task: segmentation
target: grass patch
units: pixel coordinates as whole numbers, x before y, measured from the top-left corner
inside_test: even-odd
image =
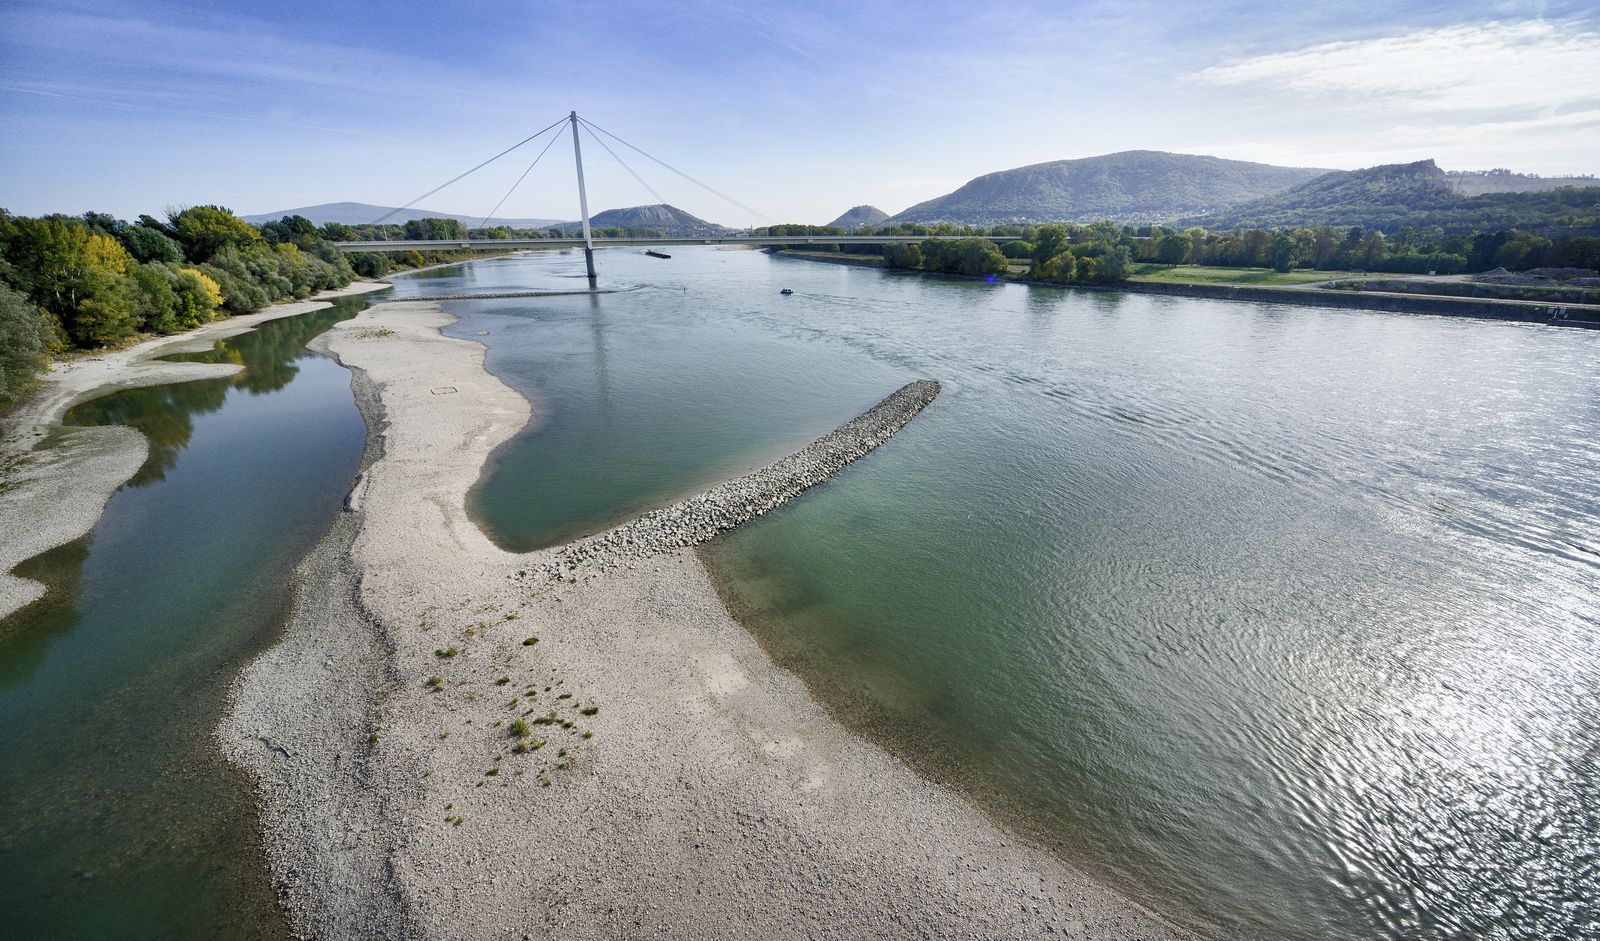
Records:
[[[530,636],[522,642],[522,646],[531,646],[539,643],[539,638],[535,636]]]
[[[453,658],[459,655],[460,649],[453,645],[446,648],[436,648],[435,653],[436,657],[443,659]]]
[[[1238,268],[1192,265],[1164,265],[1147,263],[1131,266],[1129,276],[1130,281],[1180,284],[1255,285],[1292,285],[1332,280],[1347,277],[1347,271],[1297,270],[1285,273],[1266,268]]]

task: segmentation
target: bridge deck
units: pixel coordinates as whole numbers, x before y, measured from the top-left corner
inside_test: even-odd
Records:
[[[917,236],[880,236],[840,235],[836,236],[732,236],[661,238],[635,237],[595,238],[591,241],[595,248],[626,246],[723,245],[773,246],[817,244],[864,244],[919,243],[929,240],[959,240],[975,236],[943,235]],[[569,249],[585,247],[582,238],[535,238],[525,239],[405,240],[334,242],[341,253],[459,250],[463,249],[482,250]],[[1017,240],[1018,236],[976,236],[998,243]]]

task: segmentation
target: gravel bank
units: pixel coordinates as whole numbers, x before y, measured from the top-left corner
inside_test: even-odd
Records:
[[[157,357],[209,349],[217,340],[251,330],[260,323],[331,306],[323,299],[380,290],[389,285],[375,282],[355,282],[343,289],[324,293],[311,300],[276,306],[258,313],[216,321],[181,335],[155,338],[122,350],[73,358],[53,365],[40,390],[3,415],[4,437],[0,439],[0,619],[40,597],[44,586],[9,574],[15,564],[80,537],[94,527],[111,495],[138,470],[146,458],[148,443],[138,431],[124,426],[69,427],[58,424],[74,404],[120,389],[227,376],[240,370],[237,365],[161,362]]]
[[[939,382],[919,379],[904,386],[865,413],[783,459],[673,505],[649,513],[601,535],[560,548],[553,562],[519,573],[519,578],[569,578],[575,570],[606,571],[620,564],[694,546],[776,508],[826,480],[887,441],[940,394]]]
[[[558,563],[560,549],[518,556],[496,548],[467,517],[464,499],[490,453],[531,418],[527,401],[483,370],[483,347],[438,333],[449,320],[433,303],[396,303],[370,309],[318,341],[355,370],[371,430],[369,466],[340,524],[299,573],[299,604],[284,641],[253,665],[237,686],[233,714],[220,730],[229,752],[260,781],[272,865],[297,928],[318,937],[532,938],[1187,937],[1107,888],[1011,837],[952,793],[918,777],[886,752],[847,733],[725,611],[686,540],[787,492],[801,492],[824,468],[871,449],[930,400],[938,387],[914,382],[860,421],[755,477],[762,485],[707,513],[674,537],[662,522],[651,554],[590,555],[595,577],[551,582],[517,577]]]

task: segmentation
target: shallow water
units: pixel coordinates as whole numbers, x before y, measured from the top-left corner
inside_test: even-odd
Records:
[[[0,623],[0,936],[19,939],[282,938],[289,936],[264,869],[247,781],[221,758],[212,737],[230,683],[245,662],[274,638],[286,613],[288,572],[329,525],[359,463],[366,432],[343,368],[302,348],[307,340],[365,306],[365,298],[347,298],[330,309],[270,322],[200,353],[175,359],[242,363],[245,371],[233,377],[119,392],[79,405],[68,414],[68,424],[131,424],[151,438],[150,459],[112,499],[90,535],[25,563],[17,570],[50,586],[44,598]]]
[[[451,331],[487,342],[490,368],[533,399],[545,422],[504,447],[475,493],[474,511],[501,543],[517,549],[564,540],[743,470],[837,425],[911,377],[939,378],[946,393],[891,443],[808,496],[712,545],[705,554],[731,606],[845,720],[1150,904],[1222,936],[1313,938],[1576,938],[1600,935],[1600,856],[1599,497],[1589,479],[1600,460],[1600,333],[1481,321],[976,284],[685,247],[666,262],[615,250],[599,254],[602,283],[635,289],[594,298],[449,303],[463,318]],[[571,286],[582,257],[545,255],[442,271],[401,291]]]

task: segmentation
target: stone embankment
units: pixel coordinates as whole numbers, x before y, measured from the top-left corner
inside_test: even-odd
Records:
[[[569,578],[579,569],[602,571],[623,563],[694,546],[776,508],[830,477],[890,439],[940,393],[940,384],[932,380],[917,380],[905,385],[871,409],[791,455],[744,476],[726,482],[676,504],[649,513],[599,536],[561,548],[551,562],[516,573],[522,579]]]

